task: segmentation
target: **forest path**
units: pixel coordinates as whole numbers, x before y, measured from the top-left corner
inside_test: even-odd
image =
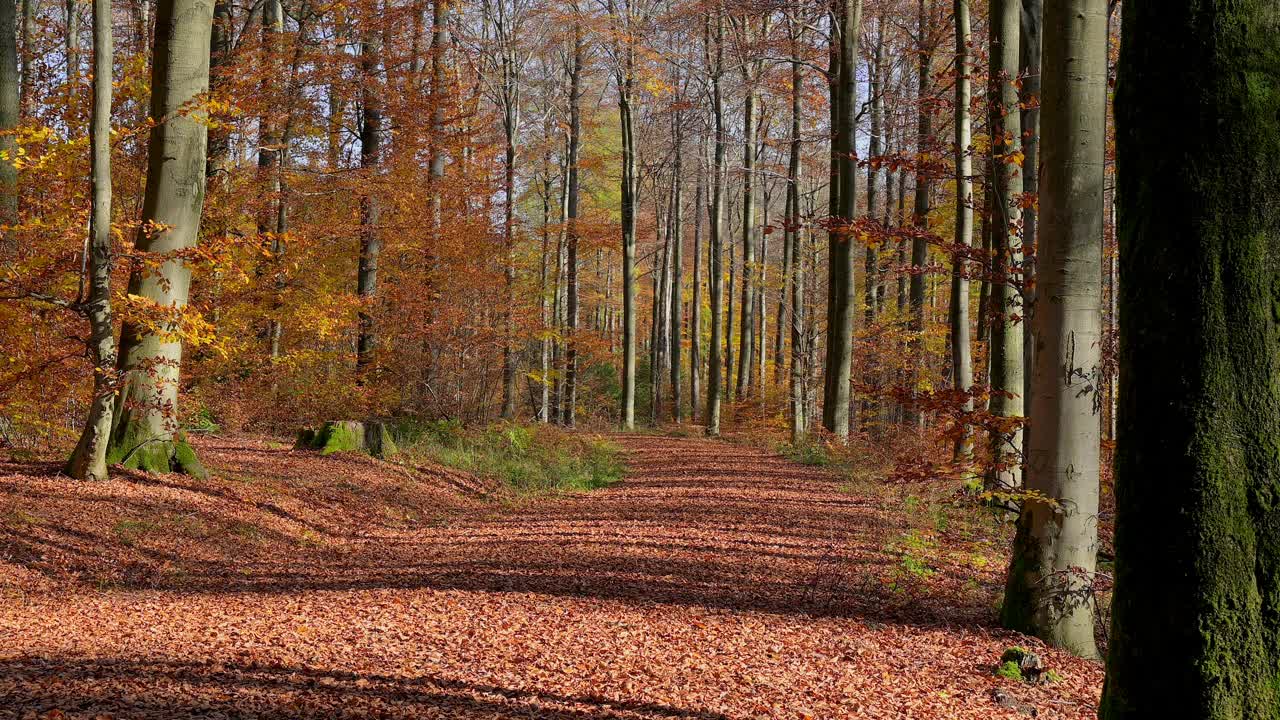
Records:
[[[181,568],[171,583],[0,596],[0,718],[20,718],[57,709],[67,717],[158,718],[535,718],[744,720],[751,718],[1020,718],[993,699],[996,688],[1036,705],[1041,717],[1092,718],[1101,678],[1099,666],[1048,652],[1047,661],[1068,679],[1050,687],[1017,686],[991,676],[1002,649],[1023,640],[985,625],[999,573],[966,566],[969,551],[948,545],[934,551],[928,578],[903,574],[902,538],[914,522],[903,508],[844,491],[837,479],[769,452],[719,441],[626,434],[614,436],[630,457],[628,478],[605,490],[499,506],[484,502],[421,527],[362,526],[340,531],[317,525],[324,550],[289,557],[166,559]]]

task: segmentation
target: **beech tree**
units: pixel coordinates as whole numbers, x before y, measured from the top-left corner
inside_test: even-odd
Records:
[[[93,101],[90,127],[92,202],[88,259],[88,295],[81,308],[90,324],[90,348],[94,363],[93,392],[88,415],[79,440],[66,468],[67,475],[78,479],[103,480],[107,478],[107,451],[111,432],[115,385],[116,348],[111,297],[112,249],[111,214],[111,165],[110,152],[113,44],[110,0],[93,0]],[[0,37],[12,39],[12,32],[5,33],[4,11],[0,9]],[[6,89],[0,85],[0,94]]]
[[[833,123],[832,160],[833,165],[832,220],[828,252],[827,349],[823,411],[823,425],[838,438],[847,439],[850,429],[850,388],[855,307],[853,228],[857,194],[856,123],[858,43],[861,29],[862,0],[842,0],[836,7],[832,26],[833,70],[831,102]]]
[[[1280,649],[1280,527],[1275,522],[1280,486],[1280,321],[1275,263],[1280,259],[1280,105],[1280,14],[1269,0],[1170,0],[1125,3],[1116,102],[1121,256],[1119,294],[1120,352],[1119,411],[1116,464],[1116,574],[1106,680],[1099,716],[1105,720],[1158,717],[1271,718],[1280,706],[1275,680]],[[1102,33],[1104,3],[1085,3],[1090,39]],[[1044,113],[1046,154],[1050,147],[1048,109]]]
[[[706,20],[705,40],[713,120],[713,159],[711,165],[710,195],[708,211],[709,223],[709,258],[708,267],[710,310],[710,332],[708,374],[705,422],[707,435],[715,436],[720,433],[722,395],[725,374],[722,353],[724,342],[723,298],[724,294],[723,263],[723,207],[726,148],[722,82],[724,70],[724,21],[722,9],[718,3],[715,13]]]
[[[968,393],[972,385],[972,368],[969,305],[969,284],[964,253],[971,247],[974,217],[971,111],[971,25],[969,0],[954,0],[953,9],[956,39],[956,61],[954,139],[956,202],[955,242],[950,301],[950,332],[953,384],[957,390]],[[972,452],[968,429],[962,427],[955,451],[956,460],[967,461]],[[966,413],[973,410],[973,401],[967,398],[962,408]]]
[[[1024,413],[1023,335],[1018,323],[1019,303],[1018,272],[1022,259],[1020,240],[1022,191],[1022,130],[1018,102],[1017,80],[1020,64],[1019,47],[1021,8],[1018,0],[991,0],[989,17],[990,63],[988,96],[991,143],[992,235],[991,275],[993,284],[991,313],[994,317],[990,347],[991,413],[1006,419],[1007,427],[998,427],[991,437],[994,466],[990,480],[994,487],[1006,489],[1020,487],[1021,481],[1022,428],[1018,425]]]
[[[153,312],[171,316],[154,327],[127,320],[122,329],[118,368],[126,377],[113,414],[114,429],[108,451],[108,461],[156,472],[175,470],[198,476],[206,474],[189,445],[177,430],[178,386],[182,357],[182,312],[187,303],[192,274],[181,254],[195,246],[204,199],[207,125],[189,105],[208,89],[210,40],[213,4],[207,0],[161,0],[157,6],[153,52],[151,116],[156,122],[150,133],[149,160],[141,224],[134,248],[159,261],[154,267],[143,265],[132,270],[128,291]]]
[[[1106,0],[1072,0],[1046,3],[1045,19],[1047,26],[1062,29],[1046,38],[1042,109],[1044,165],[1040,202],[1039,297],[1032,330],[1036,346],[1030,426],[1026,435],[1025,490],[1005,593],[1002,616],[1007,627],[1039,635],[1053,644],[1088,657],[1096,656],[1092,591],[1096,559],[1099,478],[1101,363],[1101,248],[1105,175],[1106,49]]]

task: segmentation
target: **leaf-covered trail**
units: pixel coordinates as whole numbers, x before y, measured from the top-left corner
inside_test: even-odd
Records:
[[[0,588],[0,718],[22,718],[57,709],[68,717],[159,718],[694,718],[1021,718],[992,699],[996,687],[1037,707],[1040,717],[1091,718],[1102,678],[1099,665],[1046,653],[1067,680],[1047,687],[1018,686],[991,676],[992,664],[1017,638],[986,625],[999,573],[966,565],[967,552],[943,542],[928,578],[901,577],[902,510],[844,492],[822,473],[757,449],[697,439],[619,435],[630,456],[628,480],[606,490],[515,504],[461,503],[421,522],[342,521],[329,495],[306,509],[252,496],[134,478],[62,493],[31,522],[5,524]],[[244,552],[148,549],[140,559],[92,558],[97,539],[88,520],[57,520],[58,507],[90,513],[95,502],[149,507],[155,496],[207,504],[205,515],[273,518]],[[326,459],[228,445],[204,450],[216,467],[371,472],[372,461]],[[10,500],[53,494],[61,481],[6,476],[0,467],[0,493]],[[151,570],[99,589],[82,580],[109,562],[133,562]],[[24,586],[21,574],[48,575],[55,556],[83,579]],[[290,533],[300,542],[272,543]]]

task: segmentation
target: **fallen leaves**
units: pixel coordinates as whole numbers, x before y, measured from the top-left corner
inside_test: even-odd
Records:
[[[951,548],[931,560],[937,573],[893,590],[878,581],[901,563],[891,541],[902,535],[901,507],[844,493],[823,473],[750,448],[708,441],[620,435],[631,456],[629,480],[606,490],[499,507],[454,487],[469,480],[416,472],[364,458],[320,458],[241,439],[201,448],[224,477],[202,485],[175,477],[130,476],[102,485],[71,484],[30,466],[0,468],[0,500],[34,522],[0,520],[0,717],[133,718],[585,718],[718,720],[754,718],[1016,718],[1025,704],[1052,718],[1092,718],[1101,683],[1101,668],[989,626],[999,572],[970,562],[971,550]],[[1051,685],[1021,687],[991,676],[1003,648],[1016,644],[1031,646],[1067,679]],[[110,528],[125,517],[156,522],[127,545]],[[391,503],[429,519],[406,524],[381,510]],[[252,523],[257,534],[229,532],[234,523]],[[306,531],[324,542],[297,542]]]

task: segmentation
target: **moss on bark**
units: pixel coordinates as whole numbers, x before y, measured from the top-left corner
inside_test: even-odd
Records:
[[[199,460],[194,449],[181,433],[167,436],[152,434],[136,422],[131,422],[118,430],[108,451],[107,464],[118,464],[126,468],[155,473],[179,472],[199,479],[207,479],[208,473]]]
[[[1199,720],[1275,718],[1280,708],[1276,686],[1280,625],[1280,321],[1274,310],[1280,255],[1280,42],[1280,10],[1272,0],[1170,0],[1126,4],[1117,103],[1121,269],[1120,403],[1116,468],[1116,581],[1106,683],[1099,715],[1104,720],[1190,716]]]

